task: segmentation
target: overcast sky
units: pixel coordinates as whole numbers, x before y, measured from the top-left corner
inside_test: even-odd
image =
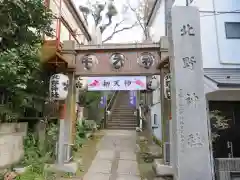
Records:
[[[115,0],[115,4],[117,8],[119,13],[118,13],[117,17],[115,17],[112,25],[106,29],[106,30],[103,35],[103,40],[107,37],[113,32],[113,28],[115,24],[116,23],[121,21],[124,19],[126,19],[126,23],[122,24],[121,28],[124,27],[128,27],[132,25],[136,20],[135,19],[135,14],[130,11],[127,12],[129,13],[124,13],[120,12],[123,10],[124,4],[126,4],[126,0]],[[129,30],[124,31],[117,34],[113,37],[111,41],[109,41],[107,42],[114,43],[118,43],[133,42],[140,41],[143,39],[142,32],[140,27],[136,27]],[[73,0],[78,10],[79,5],[85,5],[87,4],[87,0]],[[129,0],[133,7],[134,5],[135,7],[139,4],[136,4],[140,1],[136,0]],[[89,25],[91,26],[93,25],[93,21],[90,17],[89,21]],[[107,0],[98,0],[104,2]],[[90,0],[91,2],[95,0]]]

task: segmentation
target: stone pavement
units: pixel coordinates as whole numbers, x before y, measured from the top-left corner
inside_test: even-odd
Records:
[[[86,174],[82,180],[141,180],[137,162],[136,157],[136,131],[118,130],[107,130],[97,146],[97,154]]]

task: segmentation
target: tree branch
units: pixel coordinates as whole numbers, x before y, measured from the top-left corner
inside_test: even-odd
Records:
[[[117,26],[118,28],[119,26],[124,20],[120,21],[122,22],[116,24],[113,31],[111,35],[106,38],[106,39],[101,42],[104,43],[112,39],[114,35],[120,32],[131,29],[137,25],[139,24],[137,23],[135,23],[131,26],[122,28],[117,30]]]
[[[108,18],[108,23],[101,26],[100,25],[100,30],[102,34],[106,29],[108,27],[112,24],[112,18],[118,14],[117,10],[114,4],[113,5],[113,1],[110,1],[108,4],[107,9],[108,7],[108,10],[106,14],[106,15]]]
[[[102,19],[101,13],[102,13],[106,5],[106,1],[104,4],[99,3],[93,4],[89,1],[91,0],[88,0],[87,3],[88,8],[86,7],[87,8],[89,12],[86,14],[90,14],[90,12],[94,20],[96,26],[97,26],[101,23]],[[85,11],[87,10],[82,11],[84,10],[82,9],[79,10],[83,12]]]
[[[146,27],[144,23],[144,19],[140,17],[140,13],[139,15],[137,8],[133,8],[130,3],[129,0],[127,3],[129,8],[130,8],[133,13],[134,11],[134,13],[136,17],[137,23],[139,24],[143,31],[145,38],[149,37],[148,36],[147,28]]]
[[[112,16],[109,16],[108,19],[109,19],[108,23],[101,26],[100,27],[101,35],[106,29],[106,28],[112,24]]]

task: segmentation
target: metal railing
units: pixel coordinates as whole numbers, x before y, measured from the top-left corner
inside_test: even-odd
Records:
[[[115,91],[112,96],[109,102],[107,103],[104,114],[104,119],[103,126],[105,129],[108,120],[111,115],[111,111],[115,101],[118,93],[120,91]]]
[[[118,91],[115,91],[112,96],[109,102],[106,107],[106,110],[111,110],[114,102],[118,93]]]

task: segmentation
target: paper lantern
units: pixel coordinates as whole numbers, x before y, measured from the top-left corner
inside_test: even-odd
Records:
[[[76,79],[76,83],[75,86],[76,84],[76,89],[79,90],[83,90],[87,89],[87,79],[84,77],[79,77]]]
[[[170,85],[171,81],[171,77],[170,74],[166,74],[168,75],[165,75],[164,80],[164,96],[165,98],[170,100],[171,98],[171,83]]]
[[[59,73],[60,74],[55,74],[51,76],[49,85],[50,94],[50,98],[53,100],[64,100],[66,99],[68,94],[69,80],[68,76],[67,76],[63,74]]]
[[[153,77],[149,80],[147,85],[148,89],[152,90],[156,90],[159,86],[160,84],[157,78],[157,76],[151,76]]]

